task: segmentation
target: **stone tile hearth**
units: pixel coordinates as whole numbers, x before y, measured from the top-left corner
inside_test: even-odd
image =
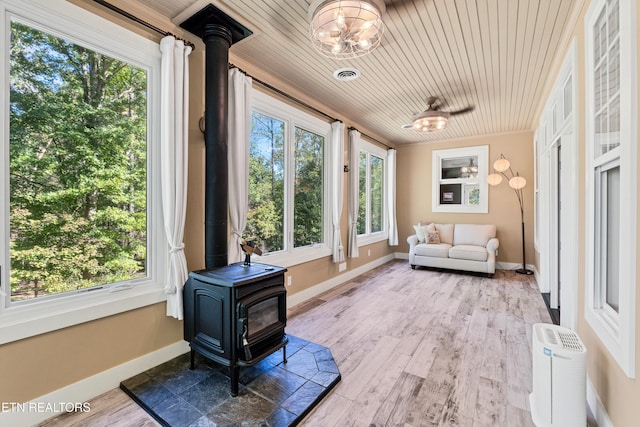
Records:
[[[329,348],[289,335],[287,354],[288,363],[283,363],[281,350],[253,366],[241,369],[239,394],[236,398],[231,396],[230,380],[225,369],[196,354],[196,369],[189,370],[189,354],[187,353],[122,382],[120,387],[162,425],[174,427],[253,426],[295,426],[340,381],[340,374]]]

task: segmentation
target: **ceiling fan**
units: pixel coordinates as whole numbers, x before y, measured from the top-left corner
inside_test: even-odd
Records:
[[[444,111],[440,109],[444,102],[436,97],[431,97],[427,99],[427,106],[426,110],[413,116],[412,123],[403,125],[402,128],[407,129],[411,129],[418,132],[436,132],[446,129],[450,116],[453,116],[468,113],[474,110],[475,106],[471,105],[456,111]]]

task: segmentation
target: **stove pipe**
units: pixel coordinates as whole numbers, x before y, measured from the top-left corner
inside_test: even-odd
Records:
[[[179,25],[202,39],[205,44],[205,151],[205,269],[211,269],[226,266],[228,262],[227,255],[228,225],[228,159],[227,155],[228,139],[228,77],[229,49],[231,45],[252,34],[252,32],[216,7],[210,4]]]
[[[207,24],[204,29],[203,40],[206,46],[205,75],[205,126],[206,172],[205,181],[205,264],[207,269],[227,266],[227,250],[228,228],[227,222],[228,208],[228,130],[227,126],[228,118],[228,52],[231,45],[231,32],[223,26],[215,24]]]

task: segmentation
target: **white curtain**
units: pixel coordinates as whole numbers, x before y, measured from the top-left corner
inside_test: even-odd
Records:
[[[387,160],[388,178],[387,182],[388,206],[387,204],[388,212],[387,211],[389,231],[388,236],[388,244],[391,246],[398,246],[398,235],[396,213],[396,149],[389,149],[387,155]]]
[[[360,132],[354,129],[349,131],[349,165],[350,169],[349,174],[348,199],[349,221],[349,243],[348,250],[350,258],[359,257],[359,252],[357,240],[357,227],[359,203],[359,167],[360,163],[359,159],[360,153]]]
[[[228,134],[229,194],[229,213],[231,232],[228,244],[228,264],[242,261],[242,251],[240,245],[246,224],[248,207],[249,140],[251,127],[251,93],[252,79],[236,68],[232,68],[229,72],[229,95]]]
[[[188,135],[189,71],[188,56],[192,49],[170,35],[161,40],[160,47],[162,55],[161,64],[161,114],[160,119],[162,204],[165,229],[169,250],[165,291],[167,295],[167,315],[183,320],[183,309],[182,290],[188,276],[183,240],[186,214],[188,155]]]
[[[333,263],[342,263],[345,259],[341,237],[340,223],[343,205],[343,181],[344,171],[343,167],[344,151],[344,123],[337,121],[332,123],[331,143],[332,167],[331,173],[332,175],[332,189],[331,193],[332,201],[333,243]]]

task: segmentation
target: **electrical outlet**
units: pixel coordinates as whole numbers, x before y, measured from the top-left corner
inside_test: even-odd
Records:
[[[368,256],[371,256],[371,251],[372,250],[368,249]]]
[[[287,286],[291,286],[292,284],[292,276],[288,276],[287,281]]]
[[[347,263],[345,262],[341,263],[340,263],[338,267],[339,267],[339,272],[342,272],[346,270],[347,268]]]

